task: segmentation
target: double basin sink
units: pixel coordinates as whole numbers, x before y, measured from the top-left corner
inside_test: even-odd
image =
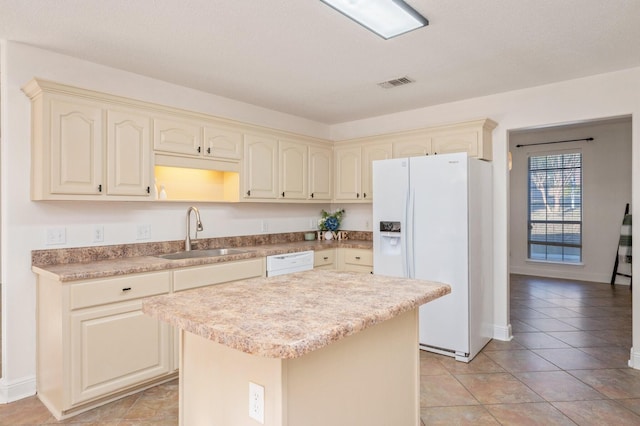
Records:
[[[237,249],[227,248],[220,248],[216,249],[203,249],[186,251],[154,256],[161,258],[169,260],[176,260],[196,258],[207,257],[211,257],[229,255],[240,254],[248,252],[248,250]]]

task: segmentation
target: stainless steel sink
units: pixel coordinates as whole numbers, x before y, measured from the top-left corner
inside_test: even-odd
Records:
[[[186,251],[154,256],[161,258],[171,260],[175,260],[195,258],[220,256],[236,254],[240,254],[248,252],[248,250],[237,249],[223,248],[217,249],[206,249]]]

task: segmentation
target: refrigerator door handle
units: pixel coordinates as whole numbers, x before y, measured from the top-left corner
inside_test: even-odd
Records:
[[[415,278],[415,270],[414,247],[414,213],[415,195],[415,191],[412,187],[408,193],[408,197],[407,204],[405,208],[406,216],[406,247],[407,259],[406,263],[407,265],[407,276],[410,278]]]

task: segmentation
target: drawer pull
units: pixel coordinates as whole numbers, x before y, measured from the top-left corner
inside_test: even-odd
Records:
[[[360,256],[356,256],[355,258],[356,260],[360,260],[362,258]]]
[[[122,288],[122,292],[127,292],[131,290],[133,288],[129,287],[124,287],[126,288]]]
[[[324,260],[328,260],[329,257],[328,256],[324,256],[323,259]]]

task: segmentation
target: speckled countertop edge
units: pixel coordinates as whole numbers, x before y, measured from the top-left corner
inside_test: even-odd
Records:
[[[440,283],[349,272],[312,270],[304,272],[268,278],[256,278],[149,298],[143,301],[143,312],[155,318],[202,337],[249,354],[271,358],[296,358],[414,309],[425,303],[450,293],[450,286]]]
[[[208,257],[174,260],[168,260],[154,256],[136,256],[94,261],[82,263],[68,263],[48,265],[32,265],[33,272],[43,275],[61,282],[68,282],[117,276],[138,273],[168,270],[172,269],[234,261],[263,257],[273,255],[311,250],[322,250],[334,248],[354,248],[371,249],[373,245],[371,241],[346,240],[338,241],[319,241],[315,240],[253,246],[232,247],[243,249],[245,253]]]

